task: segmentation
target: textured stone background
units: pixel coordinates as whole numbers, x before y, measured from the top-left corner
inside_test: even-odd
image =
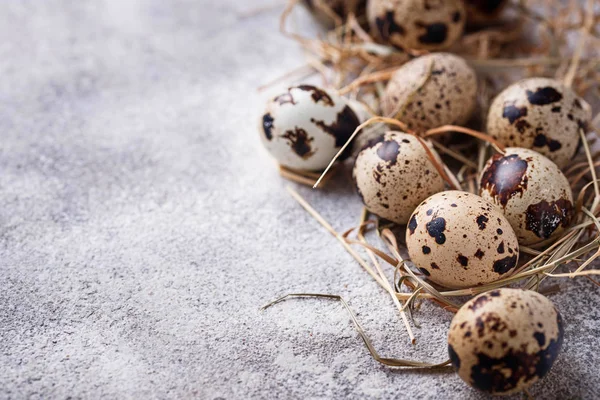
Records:
[[[262,313],[257,308],[277,295],[293,291],[333,292],[347,297],[377,347],[386,355],[439,361],[446,358],[445,335],[451,316],[426,302],[417,317],[424,327],[416,330],[420,343],[411,347],[389,299],[352,260],[284,191],[285,186],[258,142],[255,122],[263,101],[256,87],[302,64],[304,58],[296,46],[276,33],[280,7],[252,16],[246,12],[274,1],[140,0],[134,1],[17,0],[2,2],[0,22],[0,398],[8,398],[386,398],[483,398],[449,372],[397,371],[372,361],[339,304],[314,300],[293,300]],[[598,351],[600,295],[589,280],[561,281],[562,293],[552,296],[567,323],[564,350],[548,379],[532,388],[536,398],[594,398],[599,391]],[[339,230],[355,225],[361,206],[348,185],[339,183],[322,192],[299,189]]]

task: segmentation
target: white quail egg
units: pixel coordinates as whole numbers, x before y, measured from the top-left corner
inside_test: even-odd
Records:
[[[353,175],[358,192],[368,210],[376,215],[400,224],[406,224],[414,208],[425,198],[444,189],[445,182],[429,158],[425,149],[418,139],[409,134],[398,132],[388,132],[368,144],[358,155],[353,171]],[[431,151],[435,156],[435,151],[431,147]]]
[[[448,124],[461,125],[467,122],[471,116],[476,105],[477,87],[476,74],[461,57],[448,53],[435,53],[417,58],[405,64],[395,72],[387,85],[382,102],[382,108],[385,115],[391,117],[396,118],[407,124],[409,128],[421,132]]]
[[[407,49],[438,50],[448,48],[462,35],[465,23],[466,15],[464,5],[462,0],[433,1],[429,0],[368,0],[367,7],[367,17],[373,33],[376,38],[385,43],[389,43],[400,48]]]
[[[338,95],[326,90],[310,85],[301,85],[289,88],[287,92],[276,97],[269,101],[260,122],[261,139],[266,148],[277,161],[283,166],[300,170],[315,171],[324,169],[350,137],[360,123],[356,114],[344,99]],[[350,154],[350,150],[344,153],[346,157]]]
[[[445,191],[429,197],[416,208],[410,219],[406,233],[406,240],[408,252],[413,263],[430,281],[447,288],[464,288],[488,283],[509,276],[517,265],[519,254],[519,247],[516,235],[505,216],[493,205],[475,194],[459,191]]]
[[[480,182],[480,196],[498,206],[504,213],[514,230],[521,245],[532,245],[558,235],[568,227],[574,214],[572,192],[568,181],[558,167],[546,157],[532,150],[519,148],[507,148],[504,155],[497,154],[490,158],[482,172]]]
[[[507,146],[528,148],[540,152],[562,168],[570,161],[577,152],[580,139],[579,129],[586,130],[591,118],[591,107],[572,90],[556,80],[547,78],[529,78],[513,84],[500,93],[493,101],[488,113],[487,132],[495,139]]]
[[[518,289],[503,288],[479,295],[463,305],[454,317],[451,323],[448,338],[448,348],[453,367],[467,384],[483,391],[493,394],[510,394],[524,390],[543,377],[549,372],[559,353],[562,345],[564,332],[562,318],[550,300],[537,292]]]

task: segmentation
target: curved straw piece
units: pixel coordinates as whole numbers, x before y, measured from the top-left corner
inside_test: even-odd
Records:
[[[415,136],[424,148],[428,157],[440,175],[450,186],[455,187],[454,183],[446,173],[443,167],[433,154],[425,142],[413,132],[409,130],[407,125],[402,122],[392,118],[384,117],[372,117],[357,127],[350,137],[330,162],[313,187],[316,188],[337,160],[346,149],[361,130],[370,125],[382,122],[390,125],[394,125],[402,129],[404,132]]]
[[[310,297],[332,299],[341,302],[345,309],[348,313],[359,335],[373,358],[378,362],[385,365],[395,367],[424,368],[437,368],[447,366],[450,364],[450,359],[440,363],[433,363],[393,358],[381,357],[372,344],[355,315],[346,301],[341,296],[337,295],[314,293],[293,293],[281,297],[261,307],[262,311],[276,304],[291,298],[306,297]]]
[[[389,116],[397,119],[401,119],[404,115],[405,111],[409,104],[411,104],[417,94],[425,85],[429,80],[432,74],[434,63],[433,59],[431,59],[427,67],[426,73],[423,77],[421,81],[402,103],[399,103],[394,110]]]
[[[464,127],[453,125],[445,125],[440,127],[428,130],[423,136],[427,138],[428,137],[437,135],[449,132],[458,132],[466,134],[477,138],[481,140],[491,144],[498,152],[504,154],[505,150],[505,146],[490,136],[482,132],[471,129]]]
[[[362,76],[358,78],[348,85],[339,90],[339,95],[344,95],[364,85],[377,82],[389,80],[398,67],[392,67],[387,69],[375,72]]]
[[[444,180],[447,183],[456,190],[462,190],[459,183],[454,179],[449,176],[444,165],[442,165],[440,161],[436,158],[431,150],[425,141],[417,135],[410,133],[417,139],[424,149],[429,159],[432,163],[440,175]]]
[[[405,265],[400,254],[396,237],[390,229],[386,228],[382,230],[381,235],[388,247],[395,257],[403,263],[404,269],[414,280],[428,292],[433,295],[439,304],[443,305],[445,309],[455,312],[462,306],[449,300],[442,295],[439,291],[419,277],[409,268]]]
[[[396,295],[392,285],[383,271],[380,264],[372,251],[367,248],[367,252],[382,280],[386,285],[385,289],[391,297],[394,304],[400,313],[401,319],[405,326],[410,340],[413,345],[417,343],[417,341],[412,330],[409,323],[409,319],[406,314],[405,309],[400,302]],[[360,227],[357,233],[357,239],[368,246],[365,236],[364,238],[364,227]],[[366,208],[363,208],[361,215],[361,225],[368,215]]]
[[[389,264],[392,265],[397,265],[399,261],[392,257],[373,246],[367,243],[366,243],[359,241],[354,240],[346,239],[347,244],[354,244],[359,245],[371,251],[376,255],[381,258]]]

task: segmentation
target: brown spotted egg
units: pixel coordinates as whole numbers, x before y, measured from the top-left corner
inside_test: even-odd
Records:
[[[439,50],[447,48],[453,44],[463,33],[466,12],[462,0],[368,0],[367,7],[367,17],[373,33],[375,37],[384,43],[389,43],[397,47],[404,49]]]
[[[449,124],[461,125],[467,122],[471,116],[476,105],[477,85],[476,74],[461,57],[447,53],[435,53],[414,59],[401,67],[395,72],[387,85],[382,101],[382,108],[385,115],[389,117],[396,118],[407,124],[409,128],[419,132]]]
[[[414,208],[425,198],[444,189],[444,181],[428,157],[427,152],[417,138],[409,134],[398,132],[387,132],[376,139],[360,152],[355,162],[353,174],[357,189],[367,209],[376,215],[400,224],[406,224]],[[432,147],[431,152],[436,155]]]
[[[445,191],[429,197],[416,208],[409,221],[406,233],[406,240],[408,252],[413,263],[430,281],[447,288],[464,288],[489,283],[508,276],[512,273],[517,265],[519,254],[519,247],[516,235],[505,216],[494,205],[474,194],[460,191]]]
[[[487,130],[488,134],[507,146],[529,148],[541,153],[553,161],[561,168],[567,165],[576,153],[580,139],[579,129],[586,129],[591,119],[591,108],[585,101],[576,95],[574,91],[554,79],[544,78],[529,78],[513,84],[500,93],[493,101],[488,113]]]
[[[480,25],[496,21],[508,3],[508,0],[465,0],[465,4],[467,12],[467,24]]]
[[[562,318],[550,300],[537,292],[518,289],[503,288],[479,295],[463,305],[454,317],[450,326],[448,338],[448,349],[452,364],[460,377],[470,386],[492,394],[510,394],[524,390],[543,377],[549,372],[559,353],[562,345],[564,332]]]
[[[289,88],[287,92],[272,99],[267,105],[266,110],[261,118],[260,129],[262,142],[274,158],[283,166],[300,170],[315,171],[324,169],[350,137],[360,123],[356,114],[343,98],[329,91],[310,85],[301,85]]]
[[[495,154],[487,163],[482,172],[480,182],[480,196],[498,206],[504,213],[514,230],[521,245],[532,245],[556,237],[569,226],[574,214],[572,190],[566,178],[559,168],[551,160],[532,150],[519,148],[507,148],[504,155]]]

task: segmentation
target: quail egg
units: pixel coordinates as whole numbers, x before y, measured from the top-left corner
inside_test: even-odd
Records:
[[[274,158],[283,166],[299,170],[316,171],[324,169],[350,137],[360,123],[359,118],[353,110],[343,98],[329,91],[310,85],[301,85],[289,88],[287,92],[280,95],[269,101],[260,123],[261,138],[264,145]],[[349,151],[344,155],[349,156]]]
[[[430,281],[447,288],[464,288],[488,283],[509,276],[517,265],[519,254],[519,247],[516,235],[505,216],[494,205],[474,194],[460,191],[447,191],[435,194],[424,201],[414,210],[407,227],[406,240],[408,252],[413,263]]]
[[[559,168],[551,160],[532,150],[519,148],[507,148],[504,155],[497,154],[489,159],[482,172],[480,182],[480,196],[498,206],[504,213],[514,230],[521,245],[532,245],[550,238],[554,238],[568,227],[574,214],[572,190],[566,178]]]
[[[434,0],[368,0],[367,7],[367,17],[373,33],[378,40],[405,49],[438,50],[447,48],[453,44],[462,34],[464,27],[466,16],[463,0]]]
[[[353,171],[353,176],[359,194],[368,210],[376,215],[400,224],[406,224],[414,208],[425,198],[444,189],[445,182],[428,157],[427,153],[418,139],[409,134],[398,132],[388,132],[373,141],[358,154]],[[435,155],[435,151],[431,147],[431,152]]]
[[[492,137],[507,146],[529,148],[540,152],[562,168],[573,158],[577,151],[580,138],[579,129],[586,129],[590,122],[591,116],[591,108],[585,101],[576,95],[574,91],[554,79],[544,78],[529,78],[515,83],[504,90],[494,99],[488,112],[487,131]]]
[[[550,300],[537,292],[518,289],[503,288],[479,295],[463,305],[454,317],[450,326],[448,338],[448,348],[453,367],[467,384],[483,391],[493,394],[510,394],[524,390],[547,374],[558,356],[562,345],[564,332],[562,318]]]
[[[449,124],[461,125],[467,122],[471,116],[476,105],[477,85],[476,74],[461,57],[447,53],[433,53],[413,60],[400,67],[393,75],[387,85],[382,101],[382,108],[385,115],[391,117],[396,118],[407,124],[409,128],[419,132]]]
[[[465,0],[465,5],[467,13],[467,24],[480,25],[492,22],[498,19],[508,2],[507,0]]]

